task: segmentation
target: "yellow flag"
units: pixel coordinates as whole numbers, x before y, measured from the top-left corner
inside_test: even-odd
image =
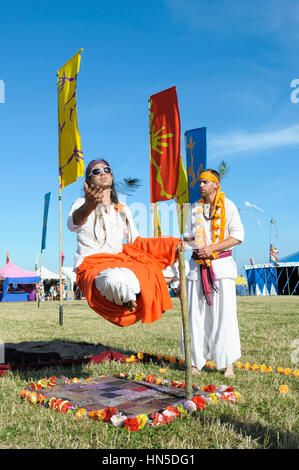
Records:
[[[178,186],[176,199],[177,203],[177,209],[178,219],[180,232],[181,236],[183,234],[186,221],[188,213],[189,203],[188,205],[189,199],[188,180],[185,168],[183,163],[182,156],[180,158],[180,168]]]
[[[158,207],[158,203],[154,203],[154,237],[160,237],[162,234],[160,223],[159,212]]]
[[[81,144],[81,140],[78,128],[77,115],[77,80],[79,71],[82,48],[57,72],[58,104],[58,120],[59,142],[59,190],[61,191],[63,188],[77,180],[79,176],[84,176],[84,161]]]

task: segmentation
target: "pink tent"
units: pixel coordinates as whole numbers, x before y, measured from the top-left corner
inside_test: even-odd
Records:
[[[30,296],[30,292],[33,291],[33,287],[30,288],[30,286],[26,287],[26,292],[8,292],[9,284],[20,284],[18,285],[34,284],[40,281],[40,276],[38,276],[36,272],[27,271],[15,265],[13,262],[9,261],[0,271],[0,279],[4,279],[2,292],[0,294],[0,301],[22,301],[31,300]]]
[[[23,269],[17,266],[11,261],[10,261],[1,269],[0,270],[0,278],[13,278],[36,277],[38,273],[34,272],[31,272]]]

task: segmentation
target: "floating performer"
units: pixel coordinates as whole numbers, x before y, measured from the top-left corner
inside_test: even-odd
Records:
[[[188,214],[184,236],[185,241],[195,240],[200,248],[194,250],[190,262],[190,269],[187,276],[187,285],[190,325],[192,367],[195,374],[200,372],[207,360],[213,360],[219,370],[225,368],[225,376],[234,377],[232,364],[241,356],[240,341],[237,318],[235,280],[237,276],[237,268],[232,256],[231,248],[243,241],[244,231],[237,208],[234,203],[226,198],[224,193],[220,191],[220,174],[215,170],[209,169],[202,172],[200,176],[200,187],[202,198],[194,204]],[[184,352],[184,345],[182,340],[182,349]]]
[[[170,237],[154,239],[140,237],[134,223],[132,215],[127,205],[119,203],[114,181],[112,169],[106,160],[100,159],[91,161],[86,169],[84,186],[85,198],[79,198],[73,203],[68,219],[67,225],[70,230],[77,233],[77,250],[75,256],[75,268],[78,286],[86,298],[91,308],[103,317],[114,324],[122,327],[131,325],[140,320],[144,323],[151,323],[161,318],[164,311],[172,308],[171,300],[162,270],[173,264],[176,260],[178,247],[182,244],[182,240]],[[128,243],[123,245],[124,237]]]

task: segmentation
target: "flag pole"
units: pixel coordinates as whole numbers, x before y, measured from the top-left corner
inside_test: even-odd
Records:
[[[179,269],[180,281],[180,297],[182,313],[183,333],[184,342],[185,362],[185,395],[187,400],[191,400],[193,396],[192,387],[192,373],[191,350],[191,344],[189,324],[189,312],[187,298],[186,278],[185,269],[185,263],[184,252],[180,246],[178,250]]]
[[[42,277],[42,251],[41,249],[40,260],[40,273],[41,281],[43,284]],[[40,306],[40,300],[42,292],[42,289],[40,289],[40,294],[38,300],[38,309]]]
[[[59,317],[59,325],[62,326],[63,324],[63,307],[62,300],[63,296],[62,285],[62,224],[61,203],[61,192],[59,189],[59,271],[60,283],[59,288],[60,296]]]

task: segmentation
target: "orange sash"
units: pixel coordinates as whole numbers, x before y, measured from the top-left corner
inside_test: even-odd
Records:
[[[80,289],[86,298],[91,308],[100,315],[107,320],[118,326],[125,327],[133,324],[140,320],[144,323],[149,324],[161,318],[163,312],[172,308],[172,303],[162,271],[166,267],[173,264],[177,256],[177,249],[180,239],[170,237],[164,238],[144,238],[138,237],[133,244],[129,244],[123,245],[123,252],[112,254],[103,253],[87,256],[77,269],[77,282]],[[137,306],[134,312],[130,312],[126,307],[117,305],[102,297],[95,285],[94,278],[107,268],[124,267],[129,269],[135,274],[139,281],[141,288],[141,296],[136,300]]]

